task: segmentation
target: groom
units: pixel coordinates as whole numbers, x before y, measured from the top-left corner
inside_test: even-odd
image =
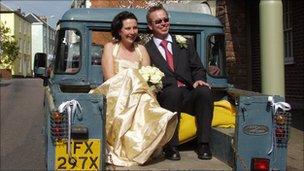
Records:
[[[186,112],[195,116],[197,125],[197,133],[198,145],[196,150],[199,159],[208,160],[212,158],[212,156],[209,145],[209,138],[213,113],[213,99],[209,84],[205,82],[206,79],[205,70],[195,49],[191,41],[178,40],[169,33],[170,24],[167,11],[160,5],[154,6],[149,9],[146,16],[148,24],[148,28],[153,32],[153,38],[145,45],[150,56],[152,65],[158,67],[165,75],[163,82],[163,88],[161,92],[157,94],[157,98],[161,106],[169,110],[178,112],[180,117],[180,112]],[[177,128],[173,137],[166,145],[164,149],[165,158],[172,160],[180,160],[180,155],[178,149],[179,142],[178,135],[178,128]],[[187,46],[180,47],[181,43]]]

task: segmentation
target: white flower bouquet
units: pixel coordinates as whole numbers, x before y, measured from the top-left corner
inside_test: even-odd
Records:
[[[181,35],[176,35],[175,38],[176,36],[176,40],[178,44],[181,48],[187,48],[187,39]]]
[[[157,92],[161,90],[162,88],[162,78],[164,77],[164,73],[157,68],[157,67],[148,66],[144,66],[139,69],[139,72],[144,79],[148,84],[150,88],[153,92]]]

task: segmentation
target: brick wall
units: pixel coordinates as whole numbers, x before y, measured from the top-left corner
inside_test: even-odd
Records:
[[[0,69],[0,79],[11,79],[12,78],[11,69]]]
[[[293,108],[304,108],[304,45],[304,1],[290,1],[292,4],[291,8],[292,12],[292,16],[293,42],[293,48],[294,64],[285,65],[285,91],[286,101],[291,104]],[[260,44],[259,21],[259,1],[250,1],[248,7],[249,14],[248,18],[251,18],[250,25],[250,30],[251,45],[250,43],[251,51],[251,61],[252,83],[252,90],[260,92],[261,90],[261,79],[260,56]]]
[[[250,20],[250,34],[251,60],[251,68],[252,78],[251,82],[252,86],[252,90],[257,92],[261,92],[261,73],[260,50],[260,46],[259,17],[259,1],[252,1],[247,5],[251,7],[252,8],[248,8],[249,12],[249,16]]]
[[[217,0],[217,6],[216,10],[217,16],[220,20],[224,26],[225,33],[226,39],[226,48],[227,70],[229,79],[229,83],[234,84],[235,87],[243,89],[250,89],[250,77],[249,66],[250,62],[248,56],[247,34],[246,13],[246,5],[245,1],[241,0],[236,0],[232,1],[228,0]]]
[[[293,41],[293,48],[294,64],[289,65],[285,65],[285,87],[286,99],[292,104],[294,108],[304,108],[304,1],[291,1],[292,3],[291,7],[292,9],[292,19]]]
[[[146,1],[142,0],[127,0],[129,1],[123,0],[91,0],[91,8],[100,8],[115,7],[119,8],[120,7],[135,7],[139,8],[146,5]],[[103,44],[103,45],[112,40],[112,36],[110,32],[93,32],[93,42],[97,44]]]
[[[144,6],[146,5],[146,1],[144,0],[91,0],[91,8],[95,8],[108,7],[135,7]]]

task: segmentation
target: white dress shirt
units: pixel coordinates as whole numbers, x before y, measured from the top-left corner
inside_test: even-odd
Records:
[[[165,60],[166,60],[165,50],[164,49],[160,44],[162,41],[163,40],[155,37],[153,37],[153,40],[156,46],[162,55]],[[169,51],[173,54],[172,51],[172,37],[169,33],[167,37],[168,38],[164,39],[168,41],[168,43],[167,47]]]

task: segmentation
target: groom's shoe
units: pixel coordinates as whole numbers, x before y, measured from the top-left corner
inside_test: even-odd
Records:
[[[212,154],[208,143],[204,143],[200,145],[199,145],[198,149],[196,151],[198,155],[198,158],[202,160],[208,160],[212,159]]]
[[[167,159],[176,161],[181,159],[178,148],[176,147],[169,146],[165,148],[164,149],[165,158]]]

